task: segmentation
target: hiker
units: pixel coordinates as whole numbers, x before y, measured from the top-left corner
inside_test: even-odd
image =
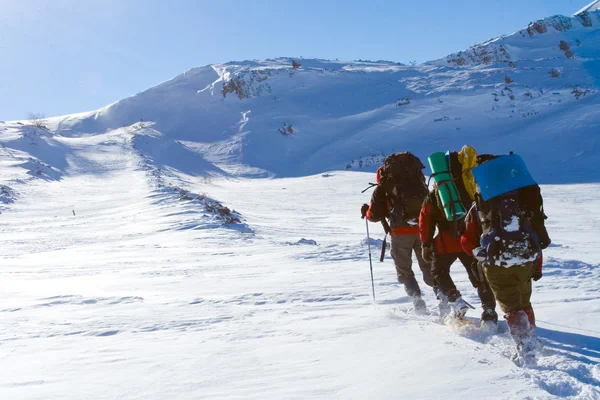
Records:
[[[438,295],[440,302],[440,314],[442,318],[446,316],[452,311],[455,318],[463,319],[469,307],[460,293],[450,275],[451,266],[458,259],[467,270],[468,277],[473,287],[476,288],[482,305],[483,310],[480,320],[485,321],[497,322],[498,316],[495,310],[496,303],[492,292],[486,282],[480,282],[473,269],[475,259],[463,250],[459,237],[452,233],[453,229],[452,224],[442,214],[439,204],[437,188],[433,188],[423,205],[419,219],[420,237],[422,244],[423,259],[431,265],[431,271],[437,285]],[[436,227],[439,233],[434,237]]]
[[[434,286],[430,265],[424,261],[421,255],[422,251],[419,236],[418,221],[420,206],[428,192],[423,173],[424,166],[418,158],[409,152],[404,152],[389,156],[377,172],[377,187],[373,193],[370,205],[364,204],[361,208],[362,219],[366,217],[370,222],[382,222],[386,231],[391,237],[391,254],[394,261],[398,280],[404,287],[408,296],[412,298],[413,304],[416,312],[421,313],[426,312],[426,305],[422,297],[421,291],[412,268],[412,255],[414,251],[425,282],[428,286]]]
[[[543,206],[543,201],[539,186],[535,184],[502,194],[484,201],[478,189],[475,203],[466,217],[466,229],[461,238],[461,244],[466,253],[475,256],[503,312],[511,335],[517,346],[517,354],[523,363],[535,358],[538,343],[535,333],[535,316],[530,300],[532,292],[532,279],[536,281],[542,278],[542,250],[549,246],[550,240],[544,224],[545,216]],[[480,165],[498,157],[490,155],[479,155],[478,160]]]
[[[430,264],[433,277],[436,283],[441,318],[445,318],[452,312],[454,318],[463,319],[469,307],[462,297],[450,275],[451,265],[459,259],[467,271],[469,280],[478,293],[483,309],[480,320],[497,323],[498,316],[495,310],[496,302],[493,294],[486,282],[478,278],[473,269],[474,263],[474,257],[464,252],[460,242],[461,234],[464,229],[464,219],[449,221],[445,216],[437,186],[435,183],[434,187],[423,203],[419,218],[419,231],[422,244],[423,259]],[[463,171],[462,165],[475,163],[476,152],[469,146],[464,146],[460,153],[453,152],[448,154],[448,162],[460,197],[460,201],[468,210],[472,203],[472,198],[469,190],[471,185],[463,182],[462,176],[468,176]],[[437,227],[438,234],[434,236]],[[474,194],[474,183],[472,189]]]

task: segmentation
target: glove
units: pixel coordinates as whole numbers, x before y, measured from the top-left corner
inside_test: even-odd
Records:
[[[422,256],[424,260],[428,263],[432,264],[434,257],[434,245],[433,241],[428,241],[422,245]]]
[[[544,227],[544,229],[545,235],[541,236],[540,234],[540,246],[542,250],[543,250],[549,247],[550,244],[552,243],[551,240],[548,235]]]
[[[543,271],[535,271],[533,274],[533,280],[537,282],[537,281],[541,279],[543,275],[542,272]]]
[[[361,208],[361,218],[363,219],[365,218],[367,213],[369,209],[369,205],[367,204],[363,204]]]
[[[543,250],[547,248],[548,248],[551,243],[551,241],[549,240],[547,241],[540,241],[540,248]]]

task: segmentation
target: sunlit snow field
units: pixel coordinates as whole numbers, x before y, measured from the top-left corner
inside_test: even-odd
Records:
[[[371,173],[337,172],[300,178],[251,180],[229,178],[192,179],[192,191],[209,193],[242,214],[249,229],[208,228],[194,204],[157,189],[149,172],[141,168],[136,155],[117,142],[78,152],[69,174],[59,181],[33,180],[19,187],[19,199],[0,215],[1,274],[0,279],[0,399],[72,399],[91,398],[164,399],[397,398],[496,398],[553,397],[600,398],[600,257],[595,236],[600,224],[596,185],[543,186],[552,245],[545,253],[544,279],[535,284],[533,300],[539,321],[539,334],[548,348],[536,369],[519,369],[501,353],[512,342],[507,334],[462,336],[435,322],[436,304],[431,292],[423,286],[431,317],[413,317],[403,290],[396,284],[392,258],[374,264],[377,303],[372,302],[365,228],[358,209],[371,195],[359,193],[373,177]],[[478,307],[478,300],[460,264],[453,266],[453,275],[467,300]],[[371,224],[373,253],[383,234],[379,226]],[[480,309],[468,313],[476,318]]]

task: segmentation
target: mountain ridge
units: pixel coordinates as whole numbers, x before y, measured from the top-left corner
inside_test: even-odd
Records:
[[[241,176],[303,176],[336,169],[374,169],[388,153],[409,150],[423,158],[433,151],[461,148],[463,144],[471,144],[480,152],[502,153],[515,150],[523,155],[539,181],[557,183],[587,182],[598,180],[591,172],[599,160],[594,133],[600,123],[600,114],[597,110],[600,73],[600,11],[586,12],[572,17],[556,16],[537,21],[512,34],[489,40],[438,60],[410,66],[388,61],[361,61],[349,62],[282,57],[273,59],[222,63],[193,68],[163,83],[95,111],[46,119],[49,130],[64,136],[97,134],[131,126],[141,121],[151,123],[155,130],[171,140],[179,141],[215,166],[206,169]]]

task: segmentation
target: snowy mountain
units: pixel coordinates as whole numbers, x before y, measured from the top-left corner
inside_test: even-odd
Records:
[[[572,17],[557,16],[534,22],[525,29],[421,65],[409,66],[383,61],[346,62],[284,58],[219,64],[196,68],[148,90],[93,112],[29,121],[0,122],[0,377],[0,399],[258,399],[307,398],[334,399],[463,398],[600,399],[600,256],[596,239],[600,218],[599,187],[600,71],[600,13],[597,1]],[[452,329],[436,322],[436,298],[422,285],[431,316],[417,317],[399,284],[389,254],[384,263],[374,262],[376,302],[371,299],[368,243],[376,261],[384,235],[381,226],[371,224],[368,238],[358,211],[371,194],[361,192],[386,154],[410,149],[424,159],[431,152],[457,149],[469,143],[480,152],[519,152],[542,185],[552,245],[545,252],[544,278],[534,284],[533,301],[537,316],[538,334],[546,348],[536,368],[518,369],[506,356],[514,345],[502,321],[499,332]],[[463,267],[455,264],[451,272],[466,300],[479,308],[479,301]],[[479,309],[466,314],[475,322]]]
[[[245,176],[301,176],[333,169],[358,168],[378,163],[382,155],[401,150],[411,150],[423,158],[435,150],[456,149],[468,142],[481,152],[503,153],[512,150],[523,155],[540,181],[558,183],[597,180],[588,173],[599,162],[596,135],[600,121],[597,92],[600,76],[600,12],[583,12],[574,17],[556,16],[535,22],[519,32],[491,40],[445,58],[413,67],[387,62],[352,62],[282,59],[228,63],[196,68],[160,85],[92,113],[55,118],[48,123],[53,132],[65,136],[97,133],[132,125],[141,119],[153,122],[153,128],[167,137],[181,142],[228,173]]]

